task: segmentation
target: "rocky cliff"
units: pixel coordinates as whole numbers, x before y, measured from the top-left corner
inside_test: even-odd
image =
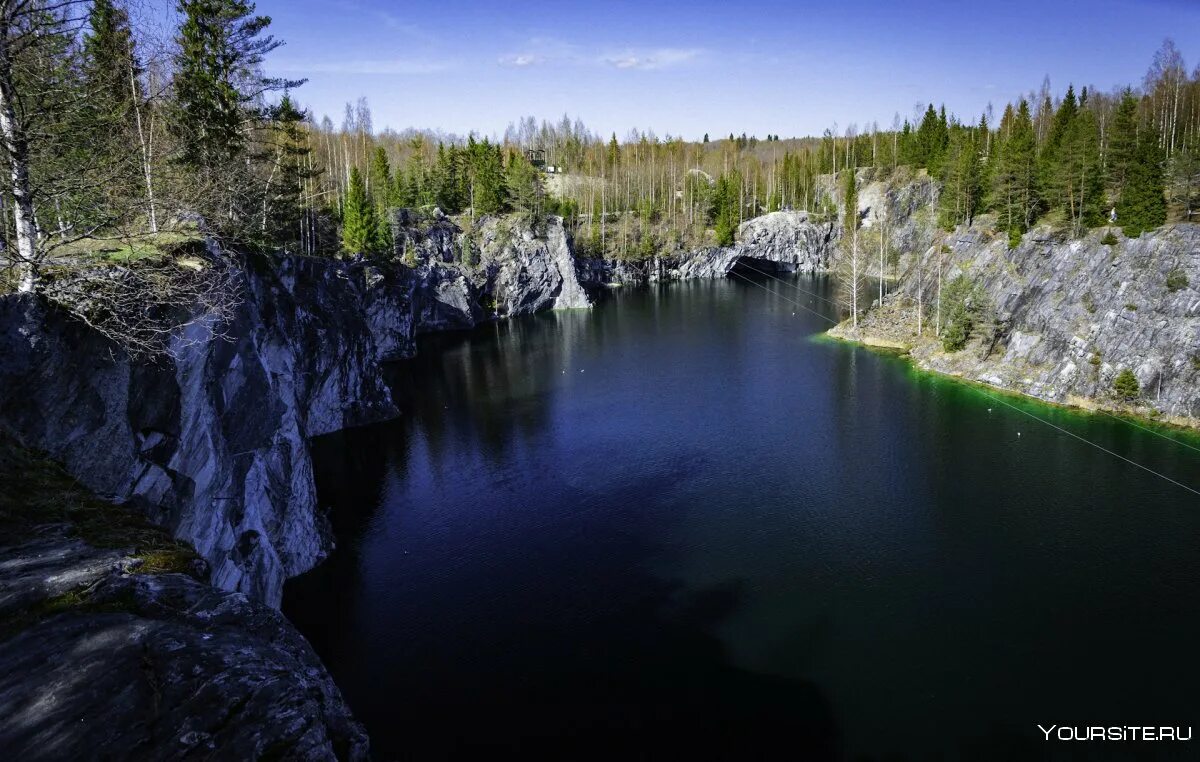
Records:
[[[236,759],[365,760],[368,742],[330,677],[307,643],[278,612],[237,593],[219,590],[206,582],[207,565],[189,548],[150,523],[133,506],[118,506],[90,495],[57,466],[0,437],[0,594],[0,745],[6,759],[39,760],[84,759]]]
[[[396,414],[381,372],[381,362],[411,355],[421,331],[471,327],[478,322],[550,308],[587,306],[561,222],[554,219],[540,237],[502,220],[480,221],[473,241],[447,219],[416,232],[406,257],[410,266],[283,256],[261,264],[250,258],[234,273],[240,296],[232,318],[216,328],[221,338],[209,337],[212,327],[200,319],[174,340],[171,353],[152,362],[136,361],[64,311],[32,295],[0,297],[0,426],[25,444],[48,452],[88,487],[116,501],[137,503],[157,522],[193,546],[211,565],[213,583],[277,607],[285,579],[311,568],[329,552],[332,542],[316,500],[308,438]],[[476,247],[464,258],[463,246]]]
[[[654,282],[703,278],[724,277],[740,259],[750,260],[780,272],[820,272],[829,269],[833,261],[838,233],[836,221],[800,211],[782,211],[766,214],[740,224],[734,245],[726,247],[708,247],[687,251],[666,252],[649,259],[636,261],[597,259],[581,261],[580,272],[585,284],[592,287],[630,285]]]
[[[862,320],[857,331],[845,323],[833,332],[845,338],[907,348],[921,367],[1058,403],[1134,412],[1189,426],[1200,425],[1200,243],[1200,225],[1173,225],[1131,240],[1114,231],[1115,243],[1105,244],[1101,230],[1073,240],[1044,227],[1028,233],[1018,247],[1010,249],[1005,236],[992,235],[985,224],[938,236],[936,244],[913,257],[898,288]],[[962,350],[948,352],[937,337],[939,291],[960,275],[981,290],[985,316]],[[1114,378],[1128,368],[1139,381],[1140,395],[1131,401],[1114,394]],[[917,335],[918,302],[925,305],[921,337]],[[950,318],[943,310],[941,325]]]

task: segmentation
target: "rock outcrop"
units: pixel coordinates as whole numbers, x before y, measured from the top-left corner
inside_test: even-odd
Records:
[[[112,759],[280,758],[303,760],[365,760],[369,744],[326,670],[300,634],[277,611],[237,593],[216,589],[203,579],[207,566],[186,546],[176,542],[131,507],[114,505],[89,495],[58,468],[0,437],[0,476],[6,488],[0,496],[0,717],[0,746],[9,760]]]
[[[1005,235],[993,236],[980,227],[956,230],[920,255],[882,309],[867,313],[857,332],[844,324],[834,333],[855,340],[909,346],[918,366],[1057,403],[1139,412],[1188,426],[1200,425],[1200,255],[1200,225],[1180,224],[1107,245],[1102,242],[1103,231],[1093,231],[1082,239],[1068,240],[1043,227],[1030,232],[1017,248],[1009,249]],[[990,325],[977,331],[965,349],[948,353],[933,335],[939,265],[943,285],[962,275],[983,291]],[[1118,372],[1131,369],[1139,381],[1142,396],[1134,401],[1118,399],[1112,388]],[[916,337],[918,289],[926,310],[926,337]]]
[[[308,570],[330,552],[331,539],[317,505],[308,441],[311,437],[395,415],[396,410],[381,372],[381,362],[413,355],[418,332],[467,327],[500,317],[589,304],[575,274],[568,236],[556,219],[540,237],[497,220],[479,222],[484,234],[473,257],[462,257],[463,232],[444,219],[424,231],[406,266],[285,256],[257,265],[250,259],[235,275],[242,294],[234,315],[212,339],[203,320],[176,339],[172,355],[155,363],[135,362],[86,326],[36,296],[0,296],[0,426],[27,445],[47,451],[88,487],[116,501],[140,504],[154,520],[193,545],[211,565],[213,583],[277,607],[285,579]]]

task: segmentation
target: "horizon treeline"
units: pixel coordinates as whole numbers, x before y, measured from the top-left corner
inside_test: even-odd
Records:
[[[834,173],[873,167],[877,177],[921,170],[940,181],[939,222],[949,228],[988,213],[1014,240],[1040,220],[1060,224],[1077,234],[1113,215],[1129,235],[1193,215],[1200,186],[1200,66],[1189,74],[1183,57],[1168,39],[1158,51],[1140,85],[1101,92],[1087,86],[1054,93],[1049,84],[993,113],[962,119],[930,104],[911,120],[896,118],[890,129],[833,126],[819,136],[786,139],[733,134],[696,141],[633,130],[623,138],[596,134],[577,118],[544,123],[527,116],[495,138],[445,136],[426,130],[376,131],[365,99],[348,106],[339,127],[302,109],[296,91],[304,81],[267,77],[268,55],[282,43],[268,33],[270,21],[245,0],[177,0],[177,25],[164,33],[142,25],[121,0],[33,0],[0,5],[0,145],[7,178],[0,192],[0,234],[6,278],[29,290],[45,265],[69,262],[133,238],[204,232],[235,246],[317,255],[392,253],[394,208],[475,216],[517,211],[535,223],[550,212],[565,217],[582,249],[598,256],[644,257],[665,248],[730,242],[743,221],[778,209],[801,209],[828,216],[836,212]]]
[[[891,129],[828,128],[821,136],[783,139],[773,133],[762,139],[744,134],[691,141],[632,129],[622,140],[615,134],[604,137],[568,115],[555,123],[527,117],[513,123],[495,143],[416,129],[373,133],[367,100],[348,105],[340,128],[327,117],[313,127],[321,163],[332,170],[323,177],[323,194],[344,196],[354,166],[361,171],[379,161],[371,157],[382,151],[396,187],[391,200],[397,206],[437,205],[451,214],[473,209],[469,201],[447,201],[448,178],[480,175],[477,162],[465,158],[481,143],[503,154],[505,166],[523,166],[521,200],[504,201],[505,184],[496,183],[501,203],[474,209],[480,214],[520,207],[560,213],[573,225],[581,248],[603,255],[640,256],[674,245],[731,242],[740,222],[778,209],[800,209],[824,215],[833,214],[838,185],[823,177],[849,169],[876,168],[880,178],[904,168],[923,170],[942,184],[938,205],[939,224],[948,229],[989,212],[1013,242],[1039,221],[1062,225],[1074,235],[1112,221],[1131,237],[1170,221],[1192,219],[1200,197],[1200,65],[1189,74],[1182,55],[1168,38],[1155,54],[1140,87],[1122,86],[1107,92],[1071,85],[1056,95],[1047,77],[1038,90],[966,121],[928,103],[910,120],[896,116]],[[546,193],[542,194],[523,157],[529,151],[541,151],[556,174],[545,176]]]

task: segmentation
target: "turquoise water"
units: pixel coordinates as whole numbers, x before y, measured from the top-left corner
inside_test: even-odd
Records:
[[[765,289],[733,279],[616,291],[591,311],[547,314],[422,341],[418,358],[395,366],[393,382],[404,413],[395,421],[329,436],[317,442],[319,491],[330,512],[340,547],[322,568],[289,583],[284,607],[328,664],[383,759],[463,759],[503,753],[535,758],[999,759],[1196,756],[1195,745],[1047,743],[1036,725],[1191,725],[1198,717],[1196,644],[1200,635],[1200,498],[1005,406],[975,388],[914,371],[904,360],[814,337],[828,325],[783,297],[825,313],[822,302],[764,279]],[[1200,452],[1108,417],[1084,415],[1005,397],[1005,401],[1182,482],[1200,487]],[[830,282],[802,276],[794,284],[829,297]]]

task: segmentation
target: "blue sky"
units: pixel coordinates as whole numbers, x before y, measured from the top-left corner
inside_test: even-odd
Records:
[[[1057,92],[1070,82],[1107,88],[1140,81],[1163,37],[1173,37],[1191,70],[1200,60],[1200,0],[936,0],[828,2],[586,2],[387,2],[383,0],[258,0],[258,12],[274,17],[271,31],[288,43],[269,58],[269,72],[310,80],[296,95],[318,115],[328,114],[340,124],[344,103],[365,95],[371,105],[376,129],[413,126],[492,135],[525,114],[558,120],[566,112],[605,134],[637,128],[692,138],[733,133],[797,135],[819,134],[826,126],[891,122],[894,113],[910,116],[916,103],[945,102],[948,109],[974,121],[990,101],[999,109],[1006,100],[1038,87],[1046,74]]]

